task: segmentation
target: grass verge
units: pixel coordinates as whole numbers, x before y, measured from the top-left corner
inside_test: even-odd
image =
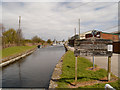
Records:
[[[79,87],[80,88],[104,88],[105,84],[106,83],[98,83],[100,84],[90,85],[92,86]],[[116,90],[120,90],[119,84],[120,86],[120,81],[114,81],[116,82],[107,83],[109,84],[115,88]]]
[[[99,80],[107,76],[107,71],[104,69],[100,69],[96,71],[88,70],[85,68],[92,67],[92,62],[91,62],[87,59],[83,57],[78,57],[78,63],[77,67],[78,65],[77,69],[78,67],[77,71],[78,83],[83,82],[91,81],[95,80]],[[74,83],[75,71],[75,60],[74,53],[72,51],[68,51],[65,55],[63,59],[62,71],[61,78],[57,81],[58,87],[56,88],[69,88],[69,85],[73,83]],[[95,85],[88,87],[88,88],[94,87],[96,88],[103,87],[104,89],[104,84],[97,84],[99,85]],[[118,88],[117,82],[112,82],[113,87]],[[81,87],[83,88],[87,88],[87,87]],[[115,77],[114,75],[111,76]]]
[[[11,47],[3,49],[2,50],[2,58],[8,57],[14,55],[21,53],[36,47],[37,46],[13,46],[15,47]]]

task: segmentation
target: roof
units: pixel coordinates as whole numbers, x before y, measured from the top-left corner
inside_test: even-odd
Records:
[[[116,31],[111,33],[120,34],[120,30]]]
[[[101,32],[106,34],[119,35],[120,33],[120,31],[117,31],[112,33],[104,32],[96,30],[96,31]],[[91,30],[84,33],[89,34],[94,30]]]
[[[73,40],[80,37],[78,36],[80,35],[75,35],[73,36],[69,39]]]
[[[120,35],[116,33],[111,33],[103,32],[102,33],[109,34],[116,35]]]

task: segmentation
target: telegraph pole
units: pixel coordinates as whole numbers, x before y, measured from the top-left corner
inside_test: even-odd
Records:
[[[79,38],[80,36],[80,19],[78,20],[79,24],[78,22],[79,26]]]
[[[19,29],[20,31],[21,20],[21,16],[19,16]]]
[[[74,28],[75,32],[75,36],[76,34],[76,28]]]
[[[21,16],[19,16],[19,27],[17,31],[18,43],[19,46],[21,43],[22,37],[21,24]]]

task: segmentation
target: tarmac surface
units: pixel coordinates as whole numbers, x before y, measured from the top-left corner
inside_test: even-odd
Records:
[[[120,77],[120,65],[119,67],[120,63],[120,54],[113,54],[113,56],[111,58],[111,72],[115,75],[119,77]],[[108,66],[107,68],[108,64],[108,57],[106,56],[96,56],[94,57],[95,61],[94,59],[96,65],[98,65],[98,66],[107,70]],[[88,58],[92,63],[93,61],[93,57],[91,56],[92,57],[88,56],[85,58]]]

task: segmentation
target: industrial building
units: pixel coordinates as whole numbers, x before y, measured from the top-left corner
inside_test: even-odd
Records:
[[[110,33],[99,31],[96,30],[97,33],[96,33],[95,37],[98,38],[112,40],[113,42],[113,52],[116,53],[120,53],[120,32],[117,31],[117,32]],[[91,31],[85,32],[81,34],[80,33],[80,37],[79,35],[75,35],[68,40],[68,44],[73,47],[74,47],[74,41],[76,38],[79,39],[77,38],[84,39],[93,37],[92,33],[92,29]]]
[[[119,36],[120,38],[119,34],[115,33],[108,33],[100,31],[96,31],[97,33],[95,36],[96,38],[107,39],[114,41],[114,42],[119,41]],[[92,33],[89,33],[85,35],[85,38],[89,38],[93,37]]]

